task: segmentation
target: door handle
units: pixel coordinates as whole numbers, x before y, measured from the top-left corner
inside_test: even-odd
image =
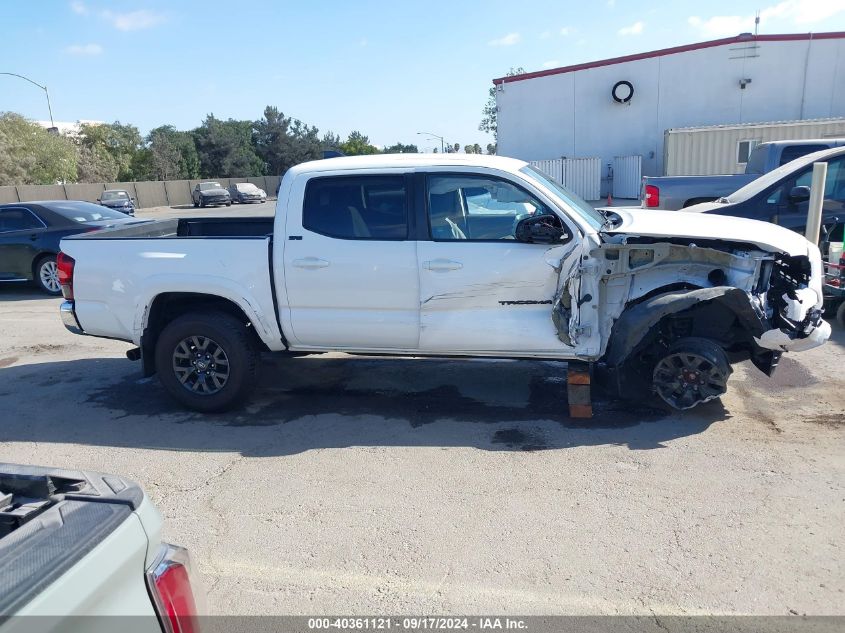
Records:
[[[461,263],[452,260],[442,259],[437,259],[435,260],[426,261],[422,264],[424,269],[436,272],[444,272],[461,269],[463,267]]]
[[[32,241],[36,241],[38,239],[38,235],[37,234],[33,234],[28,238]]]
[[[296,259],[291,263],[296,267],[307,269],[315,269],[328,267],[330,263],[328,261],[314,257],[306,257],[308,258]]]

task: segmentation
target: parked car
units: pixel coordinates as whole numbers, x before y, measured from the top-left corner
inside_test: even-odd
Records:
[[[33,281],[44,291],[57,296],[61,291],[56,263],[60,240],[66,236],[134,221],[122,213],[90,202],[61,200],[4,204],[0,206],[0,282],[12,282]]]
[[[216,182],[204,182],[196,185],[192,194],[193,207],[201,207],[221,205],[231,206],[232,202],[229,192]]]
[[[264,190],[259,188],[253,183],[245,182],[247,183],[234,183],[229,186],[228,191],[233,202],[243,203],[252,202],[266,202],[267,198],[267,194]]]
[[[458,155],[390,155],[335,158],[296,165],[283,176],[275,217],[176,219],[64,239],[58,265],[66,298],[59,311],[69,331],[124,340],[140,346],[126,355],[142,361],[144,374],[157,373],[166,390],[182,404],[200,411],[217,411],[243,402],[258,381],[261,351],[297,354],[338,350],[357,353],[578,360],[597,363],[621,395],[657,394],[671,406],[682,410],[724,394],[732,362],[748,359],[770,376],[783,352],[810,349],[827,341],[831,328],[822,318],[822,263],[818,248],[796,233],[768,223],[696,213],[620,209],[603,214],[525,162],[498,156]]]
[[[135,206],[136,200],[126,190],[105,190],[96,201],[100,204],[119,211],[127,215],[135,216]]]
[[[109,630],[108,616],[133,616],[131,630],[155,632],[197,631],[198,617],[203,614],[205,598],[192,569],[186,549],[160,541],[162,518],[138,484],[114,475],[1,463],[0,474],[0,633],[15,631],[30,628],[60,631],[90,631]]]
[[[750,153],[744,174],[696,176],[681,176],[643,177],[641,195],[643,207],[676,210],[704,202],[709,202],[728,195],[760,177],[762,175],[805,155],[819,151],[845,145],[845,139],[838,138],[804,140],[778,141],[760,144]]]
[[[822,217],[822,225],[829,229],[828,240],[841,242],[843,238],[843,224],[845,220],[845,147],[816,152],[793,161],[757,179],[733,193],[714,202],[703,203],[689,207],[687,211],[695,213],[704,213],[755,219],[780,225],[803,234],[806,228],[813,162],[827,162],[828,170],[825,184]]]

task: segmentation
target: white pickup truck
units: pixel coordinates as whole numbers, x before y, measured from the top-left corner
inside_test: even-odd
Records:
[[[196,633],[205,598],[197,586],[186,550],[160,541],[162,518],[137,484],[117,476],[80,471],[0,463],[0,633],[32,632],[88,633],[114,631],[117,623],[122,630],[156,633]]]
[[[166,390],[184,405],[202,411],[218,411],[244,401],[258,380],[260,352],[298,354],[340,351],[348,353],[578,360],[597,364],[621,396],[655,392],[671,406],[686,409],[724,394],[732,362],[748,359],[770,375],[784,351],[799,351],[823,344],[831,328],[822,318],[822,263],[817,247],[788,229],[752,220],[649,210],[599,212],[524,161],[500,157],[407,154],[335,158],[301,164],[284,174],[274,218],[209,218],[166,220],[64,238],[58,262],[65,300],[60,315],[70,331],[135,343],[126,356],[142,360],[145,375],[157,372]]]

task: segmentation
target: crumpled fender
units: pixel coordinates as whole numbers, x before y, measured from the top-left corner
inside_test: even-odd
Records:
[[[751,336],[758,337],[769,328],[754,309],[747,292],[734,287],[718,286],[703,289],[668,292],[654,296],[624,311],[614,324],[612,330],[604,360],[608,367],[619,367],[640,344],[649,332],[660,320],[669,315],[681,312],[703,302],[716,301],[734,313],[739,321]]]

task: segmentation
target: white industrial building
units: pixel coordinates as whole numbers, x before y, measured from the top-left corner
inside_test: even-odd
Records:
[[[583,178],[585,158],[595,166],[590,179],[601,178],[601,196],[612,190],[618,197],[630,197],[632,188],[638,187],[639,175],[663,175],[666,170],[666,136],[683,131],[676,128],[730,127],[735,141],[720,144],[725,155],[701,164],[700,174],[743,170],[742,160],[755,141],[845,135],[845,111],[845,32],[809,34],[746,35],[495,79],[498,113],[498,154],[529,160],[579,159],[578,179]],[[584,192],[597,190],[598,182],[579,183],[569,184]],[[673,166],[675,173],[690,173],[691,165]],[[769,124],[764,135],[758,129],[763,122]],[[795,127],[796,121],[803,121],[809,124]]]

